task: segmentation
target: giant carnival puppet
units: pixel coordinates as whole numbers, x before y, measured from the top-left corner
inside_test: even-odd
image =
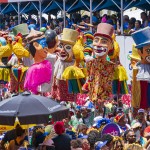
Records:
[[[12,44],[13,55],[10,61],[9,60],[9,64],[12,64],[11,73],[10,88],[10,92],[20,92],[24,91],[24,81],[26,72],[28,68],[24,63],[23,60],[23,58],[28,58],[29,61],[30,59],[30,55],[28,50],[26,49],[25,48],[25,36],[29,34],[29,32],[27,24],[21,24],[19,25],[14,27],[13,30],[13,35],[15,36],[15,40]]]
[[[115,34],[114,33],[112,37],[113,41],[113,47],[110,51],[109,49],[108,55],[111,61],[115,63],[116,65],[114,74],[113,78],[112,87],[112,94],[116,95],[119,99],[119,96],[122,96],[124,94],[128,94],[128,90],[127,81],[128,80],[127,73],[125,69],[120,62],[119,56],[120,52],[120,48],[118,43],[117,43]]]
[[[13,38],[9,37],[8,33],[4,32],[0,32],[0,84],[3,85],[4,85],[10,81],[11,65],[8,65],[9,60],[11,59],[12,53],[12,39]]]
[[[55,63],[54,70],[54,76],[52,88],[51,93],[52,98],[62,101],[74,101],[76,99],[76,95],[73,93],[69,93],[68,90],[68,86],[66,81],[63,77],[63,73],[66,68],[73,65],[74,64],[73,47],[74,46],[78,36],[78,32],[74,30],[65,28],[63,30],[62,37],[61,37],[59,45],[57,49],[58,50],[57,55],[58,58],[57,59]]]
[[[87,60],[86,64],[87,68],[87,72],[88,76],[87,80],[83,87],[83,90],[88,91],[88,93],[90,100],[95,101],[99,99],[104,100],[108,99],[110,95],[112,92],[112,85],[113,75],[115,67],[115,64],[110,61],[108,61],[106,60],[109,50],[111,50],[113,47],[113,43],[112,36],[114,32],[114,27],[109,24],[104,23],[100,23],[97,28],[97,32],[94,34],[93,47],[93,52],[94,56],[92,60],[91,59]]]
[[[132,53],[133,54],[129,55],[131,63],[132,72],[131,76],[132,78],[131,82],[132,86],[132,96],[131,105],[135,110],[138,109],[139,109],[140,105],[140,100],[141,98],[140,93],[139,91],[138,93],[134,91],[140,90],[140,81],[138,81],[136,80],[136,76],[138,71],[138,67],[137,66],[138,62],[142,61],[141,60],[141,58],[138,52],[138,50],[135,46],[137,45],[133,44],[132,49]]]
[[[138,104],[133,106],[137,108],[141,108],[145,109],[150,107],[150,27],[146,27],[146,28],[140,30],[132,34],[133,39],[135,42],[137,50],[141,58],[141,60],[137,65],[137,72],[133,74],[134,76],[133,75],[134,80],[132,82],[133,86],[135,84],[137,84],[137,88],[135,89],[134,87],[134,91],[132,88],[132,97],[134,97],[134,99],[132,98],[134,101],[139,101],[135,103]],[[138,96],[136,95],[138,92]],[[140,83],[137,83],[138,82]],[[138,97],[140,98],[137,98]],[[132,103],[133,105],[133,102]]]
[[[48,47],[45,36],[43,32],[37,31],[33,29],[32,28],[29,34],[26,38],[29,45],[29,50],[34,60],[34,62],[32,66],[30,66],[26,74],[26,76],[24,86],[25,89],[30,91],[35,94],[41,93],[41,86],[46,83],[50,83],[52,72],[52,68],[51,63],[47,60],[45,60],[47,56],[48,52]]]

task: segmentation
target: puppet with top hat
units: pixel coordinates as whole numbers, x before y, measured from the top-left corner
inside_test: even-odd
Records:
[[[33,29],[32,28],[28,36],[26,36],[26,39],[29,45],[29,51],[31,54],[34,60],[34,62],[32,66],[30,66],[26,74],[25,82],[24,83],[24,87],[25,89],[30,91],[35,94],[38,94],[40,91],[41,93],[41,86],[44,84],[50,84],[51,77],[52,73],[52,68],[51,63],[47,60],[45,60],[47,56],[48,51],[48,47],[45,36],[43,32],[37,31]]]
[[[141,58],[141,60],[137,66],[137,70],[136,74],[134,74],[133,78],[136,78],[133,80],[133,84],[136,84],[134,83],[139,82],[139,85],[138,85],[136,90],[132,91],[134,92],[133,95],[134,96],[138,93],[139,93],[138,97],[140,97],[137,107],[145,109],[150,107],[150,27],[146,27],[146,28],[140,30],[132,34],[133,39],[136,45],[137,50]],[[136,100],[135,98],[134,100]]]
[[[57,49],[57,56],[58,58],[55,63],[54,74],[53,84],[51,92],[51,97],[61,101],[74,101],[76,98],[76,94],[68,92],[68,87],[67,82],[63,77],[63,73],[66,68],[73,65],[75,61],[73,58],[74,57],[73,52],[73,46],[75,45],[78,35],[79,35],[77,31],[71,29],[65,28],[64,27],[61,39],[59,39],[59,43],[60,42]]]
[[[83,87],[83,91],[84,89],[88,92],[90,99],[94,101],[99,99],[104,100],[108,99],[110,95],[112,92],[112,83],[114,68],[115,68],[114,63],[111,62],[106,60],[109,50],[111,50],[113,47],[113,43],[112,36],[114,32],[114,27],[109,24],[104,23],[100,23],[97,28],[97,32],[94,35],[93,46],[93,50],[94,58],[86,63],[87,67],[88,76],[87,81]]]

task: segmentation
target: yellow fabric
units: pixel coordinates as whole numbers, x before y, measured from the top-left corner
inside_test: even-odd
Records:
[[[29,57],[30,55],[30,53],[23,47],[21,43],[17,43],[13,45],[13,51],[15,55],[19,58],[25,57]]]
[[[118,42],[116,41],[116,37],[114,33],[112,37],[113,41],[113,47],[114,51],[112,56],[108,56],[111,58],[109,59],[114,59],[119,57],[120,49]]]
[[[80,68],[79,68],[75,66],[71,66],[67,67],[64,71],[62,76],[63,78],[64,79],[68,80],[71,79],[76,79],[85,78],[85,76]]]
[[[122,81],[128,80],[128,78],[127,73],[125,69],[122,65],[118,65],[115,69],[114,76],[114,78],[112,79]]]
[[[138,74],[138,70],[139,69],[135,68],[133,70],[133,75],[132,79],[133,77],[132,82],[132,98],[131,103],[132,107],[137,108],[141,107],[140,106],[141,98],[141,92],[140,81],[137,81],[136,78],[137,72]]]
[[[73,47],[73,52],[75,59],[79,61],[79,62],[83,60],[84,60],[84,55],[83,51],[84,49],[83,42],[83,38],[80,36],[77,41]]]
[[[0,58],[5,57],[10,57],[12,54],[12,47],[10,43],[9,43],[5,46],[0,46]]]
[[[133,44],[132,49],[132,53],[133,54],[129,55],[132,59],[138,60],[136,61],[140,61],[141,59],[140,55],[138,53],[138,49],[134,47],[137,45]]]
[[[10,69],[8,68],[0,68],[0,80],[2,80],[8,82],[10,81]]]

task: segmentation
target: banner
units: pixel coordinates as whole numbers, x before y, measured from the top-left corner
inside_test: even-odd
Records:
[[[102,135],[106,134],[110,134],[114,136],[120,136],[120,130],[118,125],[114,123],[110,123],[106,125],[103,129],[101,133]]]

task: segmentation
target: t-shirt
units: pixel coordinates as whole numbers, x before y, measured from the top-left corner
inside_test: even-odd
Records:
[[[71,139],[68,135],[64,134],[60,135],[59,135],[54,138],[53,139],[55,147],[55,150],[71,150],[71,144],[70,146]]]
[[[71,117],[70,125],[74,127],[76,129],[78,125],[83,123],[83,122],[82,118],[77,118],[75,115]]]

